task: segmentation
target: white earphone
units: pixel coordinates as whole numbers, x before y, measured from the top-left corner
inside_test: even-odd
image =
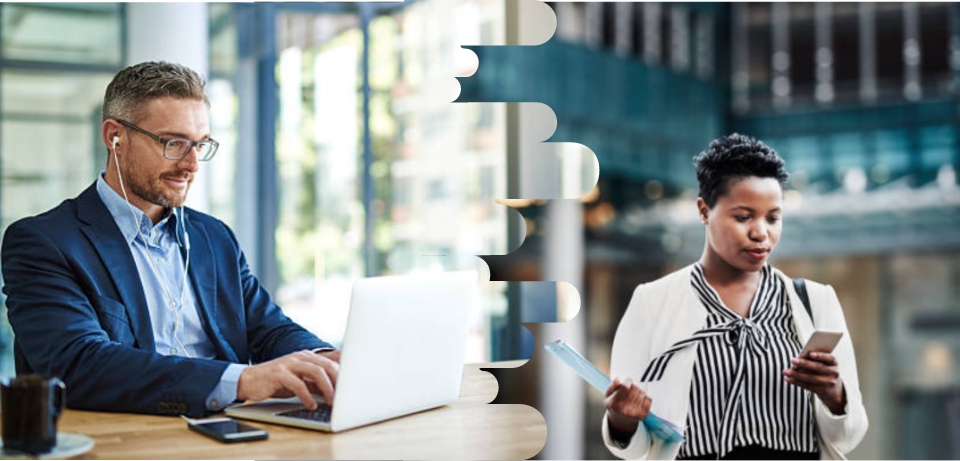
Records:
[[[115,149],[116,145],[119,141],[119,136],[114,136],[112,139],[112,144],[111,149],[114,150],[114,155],[115,153]]]

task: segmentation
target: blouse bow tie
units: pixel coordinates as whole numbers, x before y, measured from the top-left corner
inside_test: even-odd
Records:
[[[754,355],[759,355],[767,348],[768,340],[766,333],[759,328],[757,324],[749,319],[738,316],[725,323],[719,324],[701,329],[688,338],[678,342],[661,354],[649,364],[641,378],[641,383],[660,380],[668,364],[675,353],[681,350],[704,341],[709,338],[722,335],[725,341],[729,344],[734,345],[737,351],[742,354],[749,348]]]
[[[737,350],[742,352],[747,348],[748,342],[752,345],[751,349],[754,354],[758,354],[767,348],[768,340],[766,333],[760,329],[756,323],[747,318],[739,317],[717,327],[724,331],[723,336],[728,345],[735,345]]]

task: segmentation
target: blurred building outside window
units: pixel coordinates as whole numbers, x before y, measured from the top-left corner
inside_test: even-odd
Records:
[[[506,252],[506,208],[493,202],[493,198],[505,196],[505,112],[502,106],[477,104],[470,110],[454,110],[450,101],[438,100],[433,91],[439,83],[467,70],[454,57],[459,43],[503,43],[503,0],[423,0],[394,13],[374,17],[369,26],[370,127],[373,162],[365,173],[363,159],[362,28],[357,14],[319,14],[283,11],[278,18],[280,57],[277,69],[280,103],[276,158],[280,177],[279,222],[276,237],[281,284],[275,298],[289,316],[336,345],[342,341],[353,282],[369,272],[364,263],[364,220],[373,220],[374,275],[393,275],[468,269],[486,273],[485,264],[475,255]],[[471,362],[491,361],[491,328],[506,312],[505,282],[483,283],[472,315],[466,361]],[[364,216],[362,182],[364,173],[372,176],[374,192],[370,216]]]
[[[209,73],[207,77],[207,95],[210,102],[210,128],[212,135],[220,144],[215,159],[202,166],[209,170],[207,198],[209,198],[209,213],[221,220],[236,230],[236,216],[237,134],[238,98],[233,78],[237,70],[237,48],[238,36],[235,6],[228,3],[211,3],[209,7],[210,37],[209,48],[210,52]],[[247,253],[255,250],[252,248],[244,248]]]

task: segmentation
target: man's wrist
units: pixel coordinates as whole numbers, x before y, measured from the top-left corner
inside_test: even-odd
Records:
[[[223,372],[217,385],[209,395],[206,400],[206,406],[208,411],[218,411],[237,400],[239,392],[239,387],[240,378],[248,366],[240,364],[230,364]]]

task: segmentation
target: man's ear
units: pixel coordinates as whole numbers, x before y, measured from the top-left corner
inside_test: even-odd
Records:
[[[108,150],[108,154],[114,154],[117,146],[122,142],[121,131],[122,126],[112,119],[109,119],[104,121],[101,128],[102,132],[102,139],[105,145]]]

